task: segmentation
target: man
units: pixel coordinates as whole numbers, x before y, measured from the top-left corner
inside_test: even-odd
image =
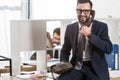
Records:
[[[60,28],[55,28],[53,32],[53,41],[52,39],[53,43],[53,44],[60,45]]]
[[[56,49],[60,47],[60,28],[55,28],[53,32],[53,37],[52,41],[50,35],[47,31],[47,37],[48,39],[47,44],[47,48],[55,48]],[[53,55],[53,50],[47,50],[47,60],[50,60],[52,58],[54,58],[52,57],[57,58],[58,58],[59,54],[58,56],[58,50],[55,50],[54,56]],[[32,56],[31,55],[30,60],[36,60],[36,52],[34,52]]]
[[[47,56],[48,60],[54,57],[54,58],[58,58],[59,56],[58,52],[59,53],[58,49],[61,48],[60,45],[60,28],[55,28],[53,32],[53,37],[52,42],[53,44],[53,48],[56,49],[53,56],[53,52],[53,51],[48,51],[51,52],[52,52],[52,53],[51,53],[48,55]]]
[[[93,20],[91,24],[86,26],[86,22],[87,24],[90,18],[91,19],[90,17],[92,17],[94,11],[92,9],[92,2],[89,0],[78,0],[77,2],[77,6],[76,13],[77,11],[78,22],[76,22],[67,26],[65,34],[64,43],[61,52],[60,60],[61,62],[65,62],[69,61],[69,59],[71,48],[72,50],[72,57],[70,62],[72,63],[73,67],[73,69],[65,73],[61,74],[58,78],[58,80],[109,80],[108,66],[105,57],[105,53],[110,54],[112,50],[112,44],[109,38],[108,32],[108,28],[107,24],[96,20]]]

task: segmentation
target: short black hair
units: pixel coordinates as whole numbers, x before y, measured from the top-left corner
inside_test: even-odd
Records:
[[[53,32],[53,34],[56,33],[59,35],[60,35],[60,28],[55,28]]]
[[[92,10],[93,4],[90,0],[77,0],[77,4],[82,3],[88,3],[86,2],[90,3],[91,8]]]

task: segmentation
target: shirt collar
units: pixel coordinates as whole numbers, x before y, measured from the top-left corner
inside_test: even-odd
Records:
[[[78,22],[79,29],[81,29],[81,24]]]

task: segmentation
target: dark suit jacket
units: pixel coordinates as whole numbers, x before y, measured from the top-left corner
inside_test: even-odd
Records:
[[[94,20],[93,23],[91,31],[92,33],[92,37],[89,38],[90,55],[92,64],[94,69],[97,74],[101,79],[102,80],[109,80],[108,66],[105,58],[105,53],[110,54],[108,53],[112,53],[111,52],[113,48],[112,49],[112,44],[109,38],[108,32],[108,28],[107,24],[99,21]],[[76,47],[77,43],[78,31],[79,26],[78,28],[78,22],[76,22],[67,26],[64,39],[64,43],[61,51],[60,61],[69,61],[69,57],[72,48],[72,57],[70,61],[73,65],[74,67],[76,60],[75,62],[76,58],[76,52],[77,54],[76,49],[77,49]]]

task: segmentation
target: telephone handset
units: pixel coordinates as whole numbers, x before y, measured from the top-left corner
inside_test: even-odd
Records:
[[[90,17],[88,21],[83,25],[85,25],[89,27],[93,20],[94,20],[95,12],[94,10],[91,10]]]

